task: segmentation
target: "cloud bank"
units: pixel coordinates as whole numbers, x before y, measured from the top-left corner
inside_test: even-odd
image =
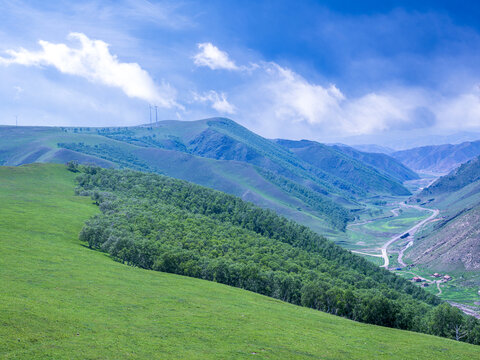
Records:
[[[312,82],[287,67],[283,67],[276,63],[262,61],[249,71],[240,73],[244,85],[235,91],[234,100],[240,103],[239,117],[249,117],[250,123],[255,119],[262,122],[260,126],[263,132],[271,136],[281,136],[285,128],[291,126],[303,129],[311,128],[320,129],[326,132],[350,135],[368,134],[386,130],[431,126],[436,122],[436,116],[425,106],[426,98],[419,90],[390,89],[386,91],[370,92],[358,97],[348,97],[334,84],[321,85]],[[238,70],[247,68],[238,65],[229,57],[228,53],[219,49],[210,42],[199,46],[202,51],[194,59],[196,66],[207,66],[213,70],[225,69]],[[213,91],[200,95],[196,94],[195,101],[210,102],[217,111],[233,115],[234,110],[226,100],[224,95]]]
[[[176,91],[169,84],[162,82],[159,86],[155,83],[148,73],[136,63],[126,63],[120,62],[117,56],[111,54],[107,43],[100,40],[92,40],[82,33],[70,33],[68,38],[79,42],[79,48],[71,47],[65,44],[55,44],[40,39],[39,44],[42,50],[32,51],[22,48],[18,50],[7,50],[6,53],[11,57],[0,57],[0,65],[6,66],[16,64],[26,66],[52,66],[62,73],[83,77],[91,82],[121,89],[128,97],[141,99],[165,108],[180,106],[176,102]]]
[[[306,137],[329,138],[384,133],[388,131],[407,131],[427,129],[444,130],[456,130],[480,128],[480,87],[469,89],[464,93],[444,95],[421,88],[409,86],[395,86],[385,87],[354,96],[349,96],[334,84],[320,84],[310,81],[291,69],[274,62],[263,61],[256,63],[256,68],[238,72],[239,82],[243,84],[230,91],[233,101],[236,105],[235,112],[231,111],[223,93],[210,92],[195,96],[196,101],[210,102],[217,111],[229,114],[236,114],[236,118],[267,137]],[[238,70],[247,68],[235,63],[226,52],[219,49],[211,43],[207,43],[212,52],[218,56],[206,56],[207,51],[201,51],[202,59],[208,57],[209,61],[199,62],[196,57],[194,60],[197,65],[207,66],[213,70],[225,69]]]

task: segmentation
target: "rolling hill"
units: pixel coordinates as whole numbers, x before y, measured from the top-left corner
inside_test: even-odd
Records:
[[[58,128],[36,127],[0,127],[0,165],[17,165],[35,162],[64,163],[69,160],[76,160],[82,163],[92,163],[105,167],[118,167],[159,173],[190,181],[238,196],[263,207],[272,209],[281,214],[323,233],[334,233],[344,230],[347,222],[352,218],[349,209],[361,209],[364,198],[381,194],[405,195],[409,193],[396,178],[388,177],[366,164],[342,154],[331,152],[338,163],[347,166],[345,171],[334,172],[302,159],[281,145],[257,135],[229,119],[216,118],[189,122],[175,121],[163,121],[153,126],[141,126],[125,128]],[[343,176],[347,171],[349,178]]]
[[[416,171],[430,172],[440,174],[447,174],[461,164],[474,158],[480,155],[480,141],[471,141],[453,145],[451,144],[428,146],[414,148],[395,152],[390,155],[408,167]]]
[[[373,144],[357,144],[359,145],[354,145],[348,146],[353,148],[362,152],[373,153],[380,153],[387,154],[387,155],[391,154],[396,151],[395,150],[391,148],[384,146]],[[334,144],[332,145],[337,145],[341,147],[347,146],[349,145],[341,144]]]
[[[112,129],[43,128],[25,127],[0,127],[0,163],[7,165],[18,165],[34,162],[43,162],[64,163],[70,160],[76,160],[82,163],[91,163],[106,167],[126,167],[144,171],[156,172],[183,179],[239,196],[244,199],[273,210],[310,226],[319,231],[336,227],[331,223],[339,221],[323,211],[325,206],[343,209],[342,205],[337,205],[324,193],[319,193],[298,184],[297,195],[287,191],[289,180],[274,174],[267,173],[276,180],[276,184],[270,180],[253,165],[245,162],[213,159],[199,156],[183,151],[176,151],[170,140],[181,135],[188,140],[191,131],[203,131],[204,123],[188,123],[174,122],[176,126],[169,126],[166,131],[161,125],[157,128],[134,128],[142,142],[133,139],[131,135],[125,137],[133,132],[130,128]],[[158,138],[151,147],[144,144],[145,137],[154,138]],[[349,216],[344,208],[344,218],[339,220],[345,224]]]
[[[293,359],[314,358],[371,359],[376,358],[403,359],[475,359],[478,355],[479,347],[438,337],[359,323],[310,309],[296,306],[246,291],[207,281],[130,267],[114,261],[103,253],[90,250],[77,239],[84,222],[99,211],[89,198],[74,196],[74,175],[59,165],[36,165],[0,168],[0,279],[0,301],[2,312],[0,331],[0,356],[5,359],[47,358],[64,359],[142,359],[147,358],[196,359],[248,358],[254,355],[260,359],[289,358]]]

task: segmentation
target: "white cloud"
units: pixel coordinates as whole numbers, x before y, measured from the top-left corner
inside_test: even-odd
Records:
[[[211,43],[201,43],[197,45],[200,51],[193,57],[195,65],[200,66],[198,67],[204,66],[208,67],[213,70],[221,69],[232,70],[241,70],[241,68],[239,67],[231,60],[226,52],[222,51]]]
[[[436,109],[437,116],[442,127],[449,130],[470,129],[480,129],[480,92],[478,88],[447,99],[444,99],[437,104]]]
[[[268,76],[262,88],[265,96],[270,97],[273,106],[271,110],[280,118],[288,118],[294,121],[305,121],[311,124],[316,124],[336,119],[340,110],[341,104],[345,98],[341,91],[334,85],[330,85],[326,87],[310,83],[302,77],[289,69],[282,67],[275,63],[265,63],[262,67]]]
[[[42,49],[38,51],[30,51],[22,48],[18,51],[12,50],[7,50],[8,58],[0,57],[0,65],[6,65],[17,64],[27,66],[53,66],[63,73],[83,77],[94,83],[120,88],[127,96],[141,99],[165,108],[180,107],[175,101],[176,92],[169,84],[162,82],[158,87],[149,74],[136,63],[121,63],[116,56],[110,53],[108,44],[100,40],[91,40],[85,35],[81,33],[70,33],[68,38],[79,41],[80,47],[74,48],[64,44],[54,44],[40,39],[39,43]]]
[[[392,130],[403,130],[424,128],[438,126],[439,112],[432,110],[435,103],[432,95],[423,90],[415,88],[389,88],[366,93],[356,97],[348,97],[334,84],[317,84],[308,80],[299,74],[274,62],[263,62],[252,64],[248,67],[237,65],[226,53],[210,43],[198,44],[200,51],[194,58],[196,66],[205,66],[211,69],[225,69],[239,71],[253,76],[242,77],[245,85],[235,88],[235,98],[240,110],[232,109],[224,95],[211,92],[200,95],[196,94],[196,100],[202,102],[210,101],[213,107],[221,112],[230,113],[237,112],[239,119],[249,123],[249,126],[267,136],[274,137],[309,131],[336,136],[356,135],[377,133]],[[475,119],[476,107],[471,105],[467,119]]]
[[[433,110],[433,96],[423,90],[415,88],[399,88],[382,89],[355,97],[348,97],[334,84],[316,84],[290,69],[273,62],[261,62],[247,67],[237,65],[227,54],[210,43],[198,44],[200,51],[194,58],[196,66],[206,66],[212,69],[225,69],[241,71],[247,70],[252,77],[243,77],[244,85],[235,89],[235,97],[239,106],[238,117],[250,123],[252,127],[267,136],[284,136],[292,132],[309,130],[331,135],[352,135],[369,134],[392,130],[404,130],[437,126],[439,114]],[[223,94],[209,92],[203,95],[196,95],[196,101],[210,101],[216,110],[228,113],[234,113]],[[475,112],[475,107],[471,107],[469,113]],[[474,114],[466,117],[474,119]]]
[[[236,112],[236,108],[231,104],[227,101],[225,93],[220,93],[220,94],[213,90],[211,90],[205,93],[199,94],[194,92],[193,95],[195,101],[202,102],[207,102],[211,103],[211,107],[220,113],[230,114],[234,114]]]
[[[281,66],[273,62],[263,62],[256,71],[253,80],[240,89],[243,94],[234,94],[241,110],[239,116],[247,120],[251,127],[270,137],[308,136],[309,131],[323,137],[368,134],[390,130],[400,130],[431,126],[436,122],[436,115],[430,110],[431,100],[422,90],[397,88],[367,93],[358,97],[348,97],[334,84],[322,85],[311,82],[292,70]]]
[[[342,116],[344,120],[342,131],[349,134],[368,134],[385,131],[392,129],[402,129],[409,126],[416,128],[413,116],[414,111],[423,105],[423,101],[421,96],[416,98],[411,92],[393,91],[390,93],[368,93],[363,96],[349,100],[342,109]]]

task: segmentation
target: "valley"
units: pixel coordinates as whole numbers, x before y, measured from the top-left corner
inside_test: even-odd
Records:
[[[447,281],[436,278],[433,274],[441,271],[442,267],[436,266],[426,266],[422,264],[416,264],[412,253],[418,256],[423,246],[422,239],[433,231],[435,224],[441,221],[440,210],[434,208],[416,205],[408,203],[409,197],[399,197],[395,199],[387,198],[384,206],[372,206],[368,212],[362,215],[354,222],[349,224],[344,237],[335,238],[335,242],[364,257],[378,266],[384,267],[407,279],[418,277],[421,281],[417,284],[427,291],[462,309],[465,313],[480,317],[480,273],[443,267],[452,278]],[[429,177],[414,182],[418,186],[432,183],[433,179]],[[422,190],[424,186],[416,188],[411,182],[409,187],[416,193]]]
[[[143,171],[159,173],[190,181],[238,196],[262,207],[271,209],[324,235],[338,244],[366,258],[374,264],[392,269],[404,268],[417,261],[411,256],[426,243],[418,242],[415,237],[425,237],[433,228],[434,209],[416,204],[406,204],[412,193],[417,193],[436,179],[429,172],[429,157],[443,164],[440,154],[448,154],[448,149],[455,149],[457,161],[473,154],[476,149],[473,142],[448,148],[441,146],[401,153],[403,159],[409,154],[420,159],[426,156],[422,178],[389,155],[363,152],[343,145],[327,146],[313,141],[267,140],[228,119],[216,118],[190,122],[162,121],[152,126],[141,126],[125,128],[58,128],[36,127],[0,127],[0,163],[7,165],[19,165],[31,162],[45,162],[64,163],[70,160],[113,168],[131,168]],[[479,301],[475,289],[477,282],[476,272],[469,274],[449,268],[448,272],[455,274],[454,281],[443,285],[442,298],[472,306]],[[437,268],[416,264],[415,271],[423,275],[441,270]],[[401,276],[412,276],[411,271],[405,274]]]
[[[480,360],[480,22],[480,4],[426,0],[418,2],[285,0],[275,1],[122,0],[52,1],[0,0],[0,360],[231,360],[243,359],[402,360]]]
[[[461,312],[478,317],[477,273],[448,270],[448,274],[414,259],[438,225],[445,222],[445,205],[421,196],[423,192],[452,187],[430,175],[421,177],[388,155],[367,153],[344,146],[329,146],[311,141],[271,140],[260,137],[229,119],[216,118],[190,122],[164,121],[154,127],[142,126],[127,128],[0,128],[0,162],[27,170],[29,162],[66,163],[70,172],[76,173],[76,195],[91,198],[102,212],[86,220],[78,238],[90,248],[107,253],[110,258],[125,265],[206,280],[247,290],[277,299],[361,322],[452,337],[452,332],[440,332],[432,318],[443,311],[451,312],[453,308],[442,306],[439,297],[458,309],[457,318]],[[455,189],[477,200],[470,181],[477,167],[465,166],[465,180],[455,180]],[[469,342],[476,342],[476,323],[469,320]],[[457,203],[455,209],[462,211],[465,202]],[[441,277],[432,274],[441,271]]]

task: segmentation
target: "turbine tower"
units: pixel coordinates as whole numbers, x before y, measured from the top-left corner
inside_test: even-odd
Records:
[[[155,117],[156,127],[158,127],[158,116],[157,111],[158,107],[159,106],[155,105]]]

